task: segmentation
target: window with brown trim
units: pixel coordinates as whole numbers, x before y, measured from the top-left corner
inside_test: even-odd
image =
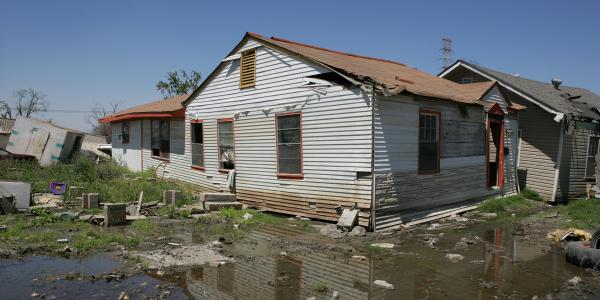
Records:
[[[129,143],[129,122],[122,122],[121,125],[121,143],[125,144]]]
[[[240,88],[247,88],[255,86],[256,68],[256,50],[252,49],[241,53],[240,62]]]
[[[191,144],[191,154],[192,166],[198,168],[204,168],[204,150],[203,127],[203,122],[200,120],[192,120],[190,124]]]
[[[419,118],[418,163],[418,173],[435,173],[439,172],[440,166],[440,112],[426,111],[422,110],[419,114]]]
[[[291,113],[276,115],[277,154],[277,171],[279,176],[302,176],[303,172],[302,167],[302,141],[301,118],[301,113]]]
[[[151,120],[151,155],[156,158],[165,159],[169,159],[170,149],[170,131],[169,120]]]
[[[235,158],[234,135],[234,128],[232,119],[219,119],[217,131],[218,131],[218,150],[219,170],[230,170],[235,168]]]

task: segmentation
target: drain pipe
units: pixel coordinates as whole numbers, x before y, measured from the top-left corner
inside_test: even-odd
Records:
[[[376,179],[375,168],[375,109],[375,92],[374,83],[371,83],[371,92],[370,90],[371,96],[371,178],[371,208],[370,215],[373,233],[376,231],[375,210]]]

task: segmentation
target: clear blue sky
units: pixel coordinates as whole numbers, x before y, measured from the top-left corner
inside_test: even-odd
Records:
[[[10,1],[0,0],[0,99],[12,102],[14,91],[20,88],[33,88],[45,92],[53,110],[89,110],[97,103],[120,103],[123,108],[161,98],[154,86],[169,71],[179,69],[196,69],[206,77],[248,30],[268,36],[277,36],[339,50],[399,61],[436,75],[440,71],[441,37],[447,36],[453,39],[454,57],[470,60],[495,69],[547,82],[553,77],[560,77],[566,85],[581,86],[600,94],[600,1],[405,1],[295,1],[288,3],[281,1],[209,1],[66,1]],[[64,113],[50,112],[39,116],[73,128],[88,129],[85,113]]]

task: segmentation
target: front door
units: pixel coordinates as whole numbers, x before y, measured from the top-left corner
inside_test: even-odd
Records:
[[[504,183],[504,121],[497,116],[492,115],[488,115],[487,145],[488,185],[489,188],[495,187],[502,188]]]

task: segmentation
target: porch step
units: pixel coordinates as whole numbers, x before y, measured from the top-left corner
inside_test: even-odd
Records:
[[[235,201],[219,201],[215,202],[207,201],[209,202],[204,202],[204,208],[207,212],[216,211],[222,208],[232,208],[238,210],[242,209],[242,203]]]
[[[227,193],[201,193],[200,196],[200,201],[203,202],[235,202],[237,199],[235,194]]]

